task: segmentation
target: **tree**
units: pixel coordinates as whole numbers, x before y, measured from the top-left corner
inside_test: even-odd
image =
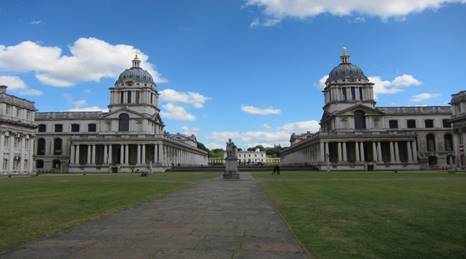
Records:
[[[259,151],[264,151],[266,150],[263,145],[256,145],[258,146],[248,148],[247,151],[255,151],[257,149],[261,150]]]
[[[211,151],[202,143],[200,142],[197,142],[197,148],[198,148],[207,152]]]
[[[222,158],[223,160],[224,156],[224,150],[222,149],[214,149],[209,152],[209,158]]]

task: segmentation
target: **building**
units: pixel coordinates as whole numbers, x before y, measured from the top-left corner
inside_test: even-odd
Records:
[[[178,166],[207,165],[207,152],[197,148],[197,141],[195,136],[185,136],[181,134],[170,134],[164,131],[164,124],[160,116],[158,105],[158,93],[152,77],[149,73],[140,67],[140,59],[136,56],[132,62],[132,67],[122,72],[119,76],[113,87],[109,88],[110,92],[109,112],[37,112],[36,120],[38,127],[36,149],[36,169],[40,171],[79,172],[117,172],[162,171],[170,167]]]
[[[291,145],[281,153],[282,164],[295,165],[313,165],[320,170],[392,170],[439,169],[455,165],[455,158],[453,132],[450,121],[452,115],[451,106],[399,107],[377,107],[374,96],[373,85],[365,75],[362,69],[350,62],[350,57],[345,49],[341,57],[341,63],[330,72],[323,91],[325,103],[318,133],[293,134],[290,139]]]
[[[462,91],[452,95],[451,103],[452,107],[452,118],[451,120],[454,134],[455,154],[457,158],[457,166],[461,169],[465,169],[466,165],[464,149],[464,145],[466,141],[466,91]]]
[[[266,164],[267,160],[266,153],[265,151],[261,151],[258,148],[253,151],[242,151],[244,150],[238,151],[238,159],[240,164]]]
[[[35,109],[34,102],[13,96],[5,93],[8,86],[0,85],[0,175],[21,174],[31,174],[33,171],[33,152],[35,132],[35,123],[34,125]]]

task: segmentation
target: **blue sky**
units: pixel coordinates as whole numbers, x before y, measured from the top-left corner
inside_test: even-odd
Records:
[[[291,132],[317,131],[322,111],[323,98],[319,88],[319,81],[338,63],[343,45],[348,47],[352,63],[359,65],[376,85],[378,106],[407,105],[447,105],[451,94],[466,88],[464,79],[466,63],[466,2],[462,0],[432,0],[428,1],[376,0],[365,3],[353,0],[339,1],[291,0],[116,1],[12,1],[0,1],[0,83],[7,83],[11,94],[34,100],[39,111],[55,111],[105,109],[108,102],[108,88],[112,86],[120,70],[130,65],[130,58],[136,51],[142,54],[144,67],[150,70],[159,81],[158,91],[162,93],[161,103],[162,117],[170,132],[195,133],[200,141],[211,147],[223,147],[228,137],[232,137],[242,147],[257,144],[287,144]]]

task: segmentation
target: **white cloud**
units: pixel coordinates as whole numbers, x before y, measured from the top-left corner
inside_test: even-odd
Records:
[[[43,94],[43,92],[39,90],[31,88],[29,88],[25,82],[19,77],[15,76],[0,76],[0,85],[4,85],[8,86],[8,91],[12,91],[24,96],[39,96]]]
[[[160,94],[160,100],[166,102],[177,103],[175,102],[190,104],[196,108],[203,108],[204,105],[207,100],[210,100],[210,97],[208,97],[196,92],[180,92],[173,89],[164,89],[159,92]]]
[[[136,48],[130,45],[120,44],[113,45],[97,38],[78,38],[69,48],[71,55],[64,55],[61,48],[54,46],[43,46],[31,41],[24,41],[16,45],[10,46],[0,45],[0,70],[4,70],[18,72],[33,72],[39,81],[45,84],[58,87],[68,87],[73,86],[80,82],[98,81],[104,78],[114,78],[122,71],[131,65],[131,60],[136,52],[139,54],[141,61],[141,66],[151,74],[156,82],[160,83],[165,81],[148,60],[148,56]]]
[[[199,131],[199,129],[195,127],[189,128],[191,127],[186,126],[182,126],[181,129],[181,133],[187,135],[197,135],[197,134]]]
[[[282,110],[271,107],[267,108],[260,108],[253,106],[247,105],[243,105],[242,104],[241,109],[243,112],[255,115],[277,115],[281,113],[281,111]]]
[[[278,144],[284,146],[289,145],[289,140],[292,133],[303,133],[308,131],[313,132],[317,132],[319,129],[319,122],[314,120],[304,121],[292,122],[286,123],[279,127],[272,129],[267,130],[251,131],[233,131],[213,132],[206,138],[216,143],[223,141],[226,142],[230,138],[234,140],[237,139],[241,140],[247,146],[252,146],[258,143],[263,145],[272,146]]]
[[[108,109],[104,109],[97,106],[89,106],[89,105],[86,100],[82,99],[77,99],[79,100],[74,99],[72,95],[70,94],[64,94],[64,98],[66,102],[72,105],[72,108],[67,109],[67,111],[76,112],[88,112],[97,111],[108,112]]]
[[[162,105],[163,109],[161,112],[161,116],[167,118],[175,120],[190,121],[195,121],[196,117],[192,114],[187,111],[184,107],[176,105],[171,103],[167,103],[167,104]]]
[[[269,124],[265,123],[263,125],[264,128],[268,129],[272,128],[271,127]]]
[[[274,26],[280,22],[280,19],[276,18],[268,18],[264,20],[262,20],[258,18],[256,18],[250,23],[250,27],[252,28],[259,27],[270,27]]]
[[[403,74],[403,75],[395,77],[395,79],[390,83],[394,86],[401,87],[418,86],[422,83],[411,75],[407,74]]]
[[[425,92],[417,95],[412,96],[411,101],[415,102],[419,102],[427,100],[441,96],[441,94],[435,93],[429,93]]]
[[[40,20],[33,20],[32,22],[31,20],[31,25],[38,25],[42,23],[42,21]]]
[[[315,84],[316,88],[320,90],[324,90],[326,81],[328,79],[329,75],[325,75],[317,82],[319,83]]]
[[[280,20],[288,17],[304,19],[326,13],[337,16],[358,15],[362,15],[379,17],[385,20],[392,17],[398,20],[403,20],[404,17],[412,13],[418,13],[428,9],[437,9],[449,3],[466,3],[466,0],[369,0],[303,0],[246,0],[246,5],[259,7],[265,14],[268,19],[276,19]]]

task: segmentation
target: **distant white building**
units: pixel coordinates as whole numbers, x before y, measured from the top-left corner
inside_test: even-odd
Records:
[[[33,172],[33,150],[35,131],[34,116],[35,118],[35,110],[34,103],[30,101],[10,95],[6,94],[7,86],[0,85],[0,175],[17,174],[29,174]]]
[[[238,158],[240,163],[243,164],[259,164],[257,163],[265,164],[266,162],[266,152],[264,151],[260,151],[260,149],[257,149],[253,151],[238,151]]]

